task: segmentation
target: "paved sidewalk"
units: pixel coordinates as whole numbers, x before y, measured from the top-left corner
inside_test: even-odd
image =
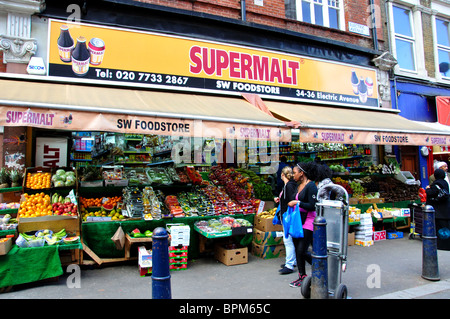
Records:
[[[450,299],[450,251],[438,251],[440,281],[434,282],[421,278],[422,268],[422,240],[410,240],[406,238],[377,242],[371,247],[350,246],[348,250],[348,264],[346,272],[342,274],[342,282],[347,286],[350,299]],[[299,289],[289,287],[289,283],[295,279],[297,274],[280,275],[278,271],[283,258],[265,260],[249,255],[249,263],[240,265],[228,266],[216,261],[211,255],[189,261],[187,270],[172,271],[170,280],[172,299],[216,299],[221,300],[232,299],[257,299],[261,301],[275,299],[303,299]],[[0,294],[1,299],[152,299],[152,277],[139,277],[137,262],[110,265],[102,267],[81,268],[80,288],[69,288],[72,273],[66,273],[57,280],[35,283],[13,287],[10,292]],[[306,272],[311,273],[309,264]]]

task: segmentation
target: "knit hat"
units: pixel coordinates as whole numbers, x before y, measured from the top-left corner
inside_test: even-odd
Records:
[[[437,168],[439,169],[436,169],[434,173],[434,178],[435,176],[436,180],[440,179],[444,179],[445,177],[445,171],[441,169]]]
[[[447,164],[444,162],[438,162],[438,161],[434,163],[434,169],[436,170],[440,168],[445,165]]]

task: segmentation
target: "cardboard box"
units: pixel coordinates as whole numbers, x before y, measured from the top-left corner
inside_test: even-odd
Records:
[[[282,245],[283,243],[283,232],[281,231],[264,232],[258,229],[255,229],[253,233],[253,241],[257,244],[265,246]]]
[[[139,270],[140,276],[144,276],[152,273],[152,252],[151,250],[147,250],[144,246],[140,246],[139,248],[138,246],[138,260]]]
[[[263,258],[264,259],[277,258],[285,255],[285,249],[284,244],[280,245],[269,246],[265,245],[261,245],[254,242],[252,242],[252,254],[257,257]]]
[[[386,231],[384,230],[380,231],[374,231],[373,236],[373,240],[375,241],[379,241],[386,240]]]
[[[351,232],[353,233],[348,233],[348,246],[352,246],[355,245],[355,232]]]
[[[190,228],[188,225],[178,224],[167,224],[167,229],[170,234],[170,246],[189,246],[190,240]]]
[[[0,255],[5,255],[11,250],[12,244],[12,238],[8,238],[8,240],[4,242],[0,243]]]
[[[390,231],[386,231],[388,232],[386,234],[388,239],[394,239],[403,238],[403,232],[397,231],[393,231],[394,230]]]
[[[355,245],[366,247],[368,247],[374,244],[374,241],[372,240],[366,240],[368,241],[360,240],[356,239],[355,241]]]
[[[244,235],[251,234],[253,231],[253,226],[243,226],[239,227],[234,227],[230,230],[232,231],[232,236],[240,235]]]
[[[257,215],[256,215],[254,219],[254,227],[264,232],[278,231],[282,231],[283,230],[282,225],[273,225],[273,218],[262,218]]]
[[[350,199],[349,197],[349,205],[357,205],[359,202],[358,198],[351,197]]]
[[[384,203],[384,198],[367,198],[363,199],[360,199],[359,202],[361,204],[367,204],[380,203]]]
[[[228,266],[248,263],[248,247],[241,247],[231,248],[227,245],[221,245],[217,244],[214,249],[215,258],[219,261]]]
[[[381,211],[382,218],[385,219],[389,218],[393,218],[393,216],[392,212],[387,210],[382,210],[384,211]]]

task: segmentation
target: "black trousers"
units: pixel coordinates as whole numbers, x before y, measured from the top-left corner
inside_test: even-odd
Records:
[[[311,264],[312,260],[311,256],[308,252],[308,247],[312,244],[313,236],[313,231],[305,229],[303,229],[304,234],[304,238],[293,238],[293,243],[295,248],[297,264],[299,275],[306,275],[305,265],[305,261]]]

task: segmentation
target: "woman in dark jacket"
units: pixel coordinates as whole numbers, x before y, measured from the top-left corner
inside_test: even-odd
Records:
[[[289,166],[285,166],[281,172],[281,178],[283,182],[283,186],[280,195],[274,201],[280,205],[280,209],[278,217],[281,221],[283,220],[282,215],[287,211],[288,205],[290,201],[294,200],[297,192],[297,183],[294,181],[292,168]],[[292,238],[289,234],[288,237],[283,237],[286,253],[285,263],[282,265],[282,269],[279,270],[280,274],[288,274],[293,272],[294,265],[296,264],[296,258],[295,249]]]
[[[440,169],[436,169],[434,173],[436,180],[429,186],[427,186],[426,190],[427,200],[426,204],[434,207],[435,213],[435,218],[437,241],[437,249],[446,250],[450,250],[450,197],[439,201],[435,199],[438,195],[439,191],[438,187],[444,190],[448,190],[449,186],[445,178],[446,174],[444,170]]]
[[[304,237],[300,238],[293,238],[294,245],[296,250],[296,257],[299,275],[299,278],[290,283],[290,287],[300,287],[302,282],[306,276],[305,266],[305,262],[311,263],[311,256],[308,252],[308,248],[312,244],[313,236],[313,221],[316,215],[315,209],[317,200],[317,187],[315,183],[316,177],[316,164],[313,162],[309,162],[305,163],[300,163],[293,167],[294,178],[300,182],[295,199],[289,202],[289,206],[294,207],[299,204],[303,228]]]

